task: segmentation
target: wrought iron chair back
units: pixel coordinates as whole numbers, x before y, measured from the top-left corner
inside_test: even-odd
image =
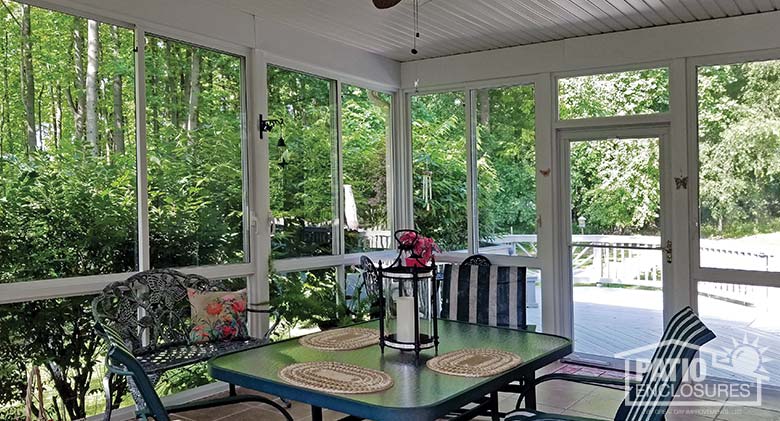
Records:
[[[190,306],[187,295],[187,287],[202,291],[218,291],[227,289],[225,282],[212,280],[193,274],[186,275],[174,270],[162,269],[139,273],[123,281],[114,282],[106,287],[101,295],[92,302],[93,314],[97,322],[105,326],[109,326],[123,338],[127,347],[135,354],[153,350],[159,346],[188,343],[189,333],[191,328],[190,313]]]

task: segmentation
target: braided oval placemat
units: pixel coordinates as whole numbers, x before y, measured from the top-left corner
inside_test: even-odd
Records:
[[[435,357],[427,361],[427,367],[434,371],[444,374],[465,377],[485,377],[498,374],[517,366],[522,363],[522,359],[517,355],[513,353],[505,351],[493,349],[463,349]]]
[[[298,386],[329,393],[348,394],[359,394],[379,392],[391,388],[394,383],[393,379],[386,373],[379,371],[345,363],[326,361],[299,363],[288,366],[280,370],[278,374],[281,379],[288,383]]]
[[[348,328],[335,329],[305,336],[299,339],[299,343],[304,346],[315,349],[325,351],[340,351],[357,349],[376,344],[379,342],[379,332],[374,329],[352,327]]]

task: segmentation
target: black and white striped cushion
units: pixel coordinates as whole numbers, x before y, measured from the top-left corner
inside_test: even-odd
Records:
[[[442,299],[441,318],[495,326],[527,329],[526,309],[526,267],[520,267],[489,265],[445,265],[442,286]]]
[[[649,368],[643,377],[639,385],[633,387],[627,397],[618,410],[615,420],[636,421],[663,421],[667,409],[692,361],[701,346],[715,338],[715,334],[699,319],[690,307],[686,307],[671,318],[664,332],[662,339],[651,360]],[[674,373],[669,373],[664,367],[675,367]]]

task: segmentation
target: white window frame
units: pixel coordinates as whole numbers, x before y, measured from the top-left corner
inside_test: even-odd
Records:
[[[395,174],[400,163],[395,158],[399,154],[397,145],[398,109],[397,103],[398,93],[386,87],[327,72],[284,59],[278,56],[271,56],[265,64],[289,71],[305,74],[330,82],[331,107],[335,107],[331,114],[334,119],[331,130],[334,153],[331,157],[331,165],[335,165],[336,171],[331,176],[334,214],[332,226],[332,254],[325,256],[308,256],[279,259],[271,259],[270,273],[282,274],[329,268],[335,268],[343,289],[347,267],[360,264],[360,256],[367,255],[374,261],[385,260],[394,257],[393,250],[359,253],[346,253],[344,236],[343,153],[342,124],[342,99],[341,92],[343,84],[387,94],[391,97],[391,114],[387,123],[392,127],[392,139],[387,139],[389,152],[387,159],[392,165],[388,168],[387,205],[394,213],[394,217],[389,220],[389,228],[392,233],[399,225],[394,206],[398,195],[398,188]]]
[[[242,142],[242,156],[244,224],[245,262],[241,263],[170,268],[186,273],[198,274],[211,279],[222,279],[246,277],[248,290],[262,290],[263,286],[258,283],[256,264],[253,259],[259,246],[258,236],[251,233],[255,226],[252,216],[256,214],[255,206],[257,190],[253,173],[260,164],[254,154],[255,145],[252,127],[248,118],[248,110],[257,106],[251,101],[246,77],[253,72],[254,65],[250,59],[251,50],[235,44],[172,29],[166,26],[151,25],[144,22],[125,21],[84,12],[84,11],[36,0],[23,2],[49,11],[95,20],[104,24],[114,25],[134,31],[136,46],[145,45],[145,36],[156,36],[234,56],[241,60]],[[99,294],[109,283],[125,279],[141,271],[150,269],[148,203],[148,188],[146,120],[146,103],[144,49],[136,47],[134,79],[135,90],[136,160],[137,241],[138,247],[137,263],[139,271],[13,282],[0,285],[0,305],[47,299]]]
[[[761,61],[780,60],[780,49],[704,56],[688,59],[686,70],[687,74],[688,120],[688,151],[690,174],[688,182],[689,214],[689,219],[691,223],[690,236],[691,262],[691,273],[694,281],[691,293],[694,309],[698,301],[697,286],[698,282],[722,283],[774,287],[780,287],[780,272],[769,272],[738,269],[709,268],[701,266],[700,255],[699,216],[699,182],[698,119],[698,67],[707,66],[736,64]]]

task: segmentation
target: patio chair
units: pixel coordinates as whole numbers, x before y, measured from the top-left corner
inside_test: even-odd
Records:
[[[655,351],[648,368],[641,380],[628,382],[629,389],[626,397],[619,407],[614,419],[618,421],[662,421],[672,400],[700,347],[715,338],[715,334],[699,319],[690,307],[686,307],[671,318]],[[518,408],[524,398],[529,399],[535,404],[535,386],[541,383],[554,380],[567,381],[605,387],[627,386],[625,379],[604,378],[560,373],[552,373],[538,378],[534,383],[526,386],[517,403]],[[505,421],[580,420],[590,420],[585,418],[543,413],[528,409],[518,409],[506,416]]]
[[[472,255],[459,264],[449,264],[444,267],[442,281],[442,295],[441,318],[466,322],[525,330],[529,329],[526,313],[526,280],[527,268],[520,266],[505,266],[493,265],[487,257],[480,255]]]
[[[108,325],[99,325],[95,328],[106,340],[109,345],[106,361],[107,371],[112,375],[125,376],[137,394],[143,398],[144,406],[136,411],[136,417],[147,421],[150,417],[157,421],[170,421],[169,414],[248,402],[263,402],[277,409],[287,421],[294,421],[289,413],[279,404],[262,396],[250,395],[233,395],[223,398],[201,400],[186,404],[165,406],[154,389],[154,383],[146,373],[142,363],[134,356],[132,351],[125,345],[124,338],[115,330]],[[106,388],[110,381],[108,376],[105,380]],[[106,421],[110,419],[110,411],[106,415]],[[110,406],[110,397],[108,405]]]
[[[448,264],[444,266],[441,289],[442,301],[440,314],[442,319],[447,319],[522,330],[528,330],[526,311],[526,282],[527,268],[520,266],[505,266],[493,265],[489,259],[482,255],[472,255],[459,264]],[[492,402],[497,398],[492,395],[473,402],[476,406],[453,411],[454,419],[467,419],[475,415],[487,415],[497,419],[498,413]],[[520,393],[523,389],[523,383],[519,380],[501,387],[501,392]]]
[[[130,376],[129,388],[135,402],[138,416],[143,417],[156,412],[159,399],[152,395],[154,386],[165,372],[199,363],[223,354],[257,347],[266,343],[281,319],[277,316],[274,324],[262,338],[245,337],[231,340],[194,343],[190,340],[190,305],[187,293],[188,287],[202,292],[230,290],[224,281],[208,279],[198,275],[186,275],[175,270],[163,269],[138,273],[126,280],[111,283],[93,300],[92,309],[98,334],[104,338],[110,348],[106,363],[109,369],[104,380],[106,401],[105,420],[109,420],[112,411],[111,380],[116,375]],[[235,385],[229,385],[230,397],[237,401],[256,401],[271,404],[268,399],[253,395],[237,397]],[[260,308],[268,303],[248,304],[247,311],[257,313],[274,313],[267,308]],[[141,384],[150,385],[152,392],[142,390]]]

